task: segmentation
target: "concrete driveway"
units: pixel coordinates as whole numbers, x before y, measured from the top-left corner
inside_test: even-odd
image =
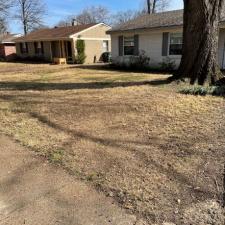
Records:
[[[65,171],[50,164],[46,161],[38,157],[32,152],[22,147],[7,137],[0,135],[0,220],[0,224],[9,225],[20,225],[24,224],[33,225],[109,225],[128,225],[139,224],[135,216],[129,215],[119,207],[115,203],[112,199],[106,197],[89,186],[85,183],[77,180],[73,177],[67,174]]]

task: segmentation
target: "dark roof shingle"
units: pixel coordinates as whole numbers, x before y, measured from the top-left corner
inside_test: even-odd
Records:
[[[153,14],[146,14],[138,17],[132,20],[120,25],[113,28],[109,31],[106,33],[111,33],[121,31],[126,31],[140,29],[152,29],[157,28],[182,26],[183,24],[183,11],[182,9],[180,10],[176,10],[159,13]],[[223,11],[221,18],[221,21],[225,21],[225,15]]]
[[[64,27],[58,27],[50,29],[41,29],[30,33],[25,36],[21,37],[16,39],[16,42],[29,41],[40,40],[44,40],[55,39],[53,40],[60,39],[64,39],[68,38],[72,35],[78,33],[95,25],[97,24],[85,24],[87,25],[83,25]]]

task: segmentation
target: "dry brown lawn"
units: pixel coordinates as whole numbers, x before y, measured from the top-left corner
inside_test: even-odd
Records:
[[[166,84],[167,75],[113,71],[100,67],[53,66],[47,65],[0,63],[0,130],[14,138],[24,145],[47,157],[51,162],[58,163],[66,168],[76,176],[87,181],[111,197],[115,198],[122,206],[146,219],[151,224],[155,223],[172,222],[178,224],[216,224],[221,225],[223,221],[223,213],[221,208],[223,189],[223,176],[225,140],[225,98],[208,96],[201,97],[182,95],[176,92],[181,87],[175,84]]]

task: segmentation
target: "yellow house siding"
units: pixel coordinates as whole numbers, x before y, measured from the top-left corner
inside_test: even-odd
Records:
[[[102,24],[103,25],[99,25],[94,27],[90,29],[88,29],[85,31],[81,32],[81,34],[78,34],[78,38],[95,38],[110,39],[110,35],[106,34],[106,31],[110,30],[110,27],[107,26]],[[77,35],[76,36],[77,38]]]
[[[85,61],[85,63],[94,63],[94,59],[96,55],[96,59],[97,63],[99,61],[101,56],[104,51],[103,46],[103,40],[85,40],[85,53],[87,57]],[[109,44],[110,46],[110,43]]]

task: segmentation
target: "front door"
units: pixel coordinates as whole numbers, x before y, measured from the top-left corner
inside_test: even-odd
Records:
[[[66,53],[67,63],[72,63],[73,62],[72,51],[72,45],[71,41],[66,41],[65,44],[66,49]]]

